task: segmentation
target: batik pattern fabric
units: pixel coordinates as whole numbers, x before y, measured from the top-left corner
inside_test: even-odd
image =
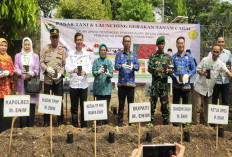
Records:
[[[139,66],[138,57],[136,53],[132,51],[128,54],[122,51],[121,51],[116,54],[115,63],[115,68],[118,72],[119,70],[118,79],[118,86],[126,86],[135,87],[135,71],[137,71],[139,70]],[[135,67],[131,70],[127,70],[120,67],[128,61],[126,60],[131,60],[131,62],[134,66]]]

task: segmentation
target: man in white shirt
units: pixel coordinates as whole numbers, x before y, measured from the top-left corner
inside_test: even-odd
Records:
[[[212,49],[212,56],[203,58],[199,65],[198,64],[197,71],[198,75],[194,83],[194,100],[195,100],[193,104],[193,124],[199,124],[200,122],[200,114],[201,96],[203,96],[203,104],[204,122],[206,126],[207,124],[208,108],[208,104],[210,104],[212,100],[213,89],[217,79],[220,73],[223,73],[225,76],[225,73],[230,77],[232,78],[232,74],[227,68],[225,64],[219,57],[219,56],[222,52],[223,48],[222,47],[218,45],[214,45]],[[211,71],[207,73],[208,69]]]
[[[88,83],[87,79],[88,75],[92,72],[92,67],[90,57],[88,52],[83,49],[82,50],[83,40],[83,35],[80,33],[76,33],[74,37],[74,41],[76,45],[76,49],[70,52],[69,53],[66,62],[65,68],[68,73],[70,73],[70,93],[71,105],[72,123],[74,127],[78,127],[78,103],[80,98],[81,118],[81,127],[87,127],[87,123],[84,119],[84,101],[87,101],[88,87]]]
[[[217,104],[217,100],[218,100],[220,94],[221,94],[222,104],[225,105],[229,105],[229,101],[230,89],[229,91],[230,86],[229,81],[229,77],[224,75],[223,73],[220,73],[216,81],[213,92],[212,98],[212,102],[213,104]],[[217,44],[223,48],[223,50],[219,57],[225,64],[230,64],[230,65],[227,65],[227,68],[231,69],[230,68],[231,64],[232,60],[231,59],[231,52],[223,47],[225,47],[225,41],[224,37],[219,36],[216,40],[216,44]],[[207,55],[210,57],[213,55],[210,53]]]

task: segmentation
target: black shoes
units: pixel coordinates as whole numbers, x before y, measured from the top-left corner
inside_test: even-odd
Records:
[[[164,119],[163,121],[163,125],[168,125],[168,119]]]
[[[44,127],[48,127],[50,125],[48,121],[47,123],[45,120],[44,125]]]

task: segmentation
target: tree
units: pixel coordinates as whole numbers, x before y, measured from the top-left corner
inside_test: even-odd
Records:
[[[35,33],[38,25],[38,19],[40,12],[37,1],[35,0],[7,0],[1,0],[0,3],[0,36],[3,37],[7,38],[8,40],[12,40],[22,38],[21,34],[24,32],[23,37],[27,34]]]
[[[121,7],[116,10],[118,10],[118,14],[116,17],[117,20],[128,21],[145,21],[150,22],[154,21],[154,18],[152,4],[150,0],[120,0],[121,6]]]
[[[112,15],[111,4],[110,0],[103,0],[104,2],[104,3],[106,10],[105,11],[109,18],[110,19],[112,19]]]
[[[108,15],[104,4],[102,4],[102,0],[60,0],[59,4],[57,7],[57,13],[54,17],[61,18],[82,19],[86,19],[103,20],[110,20],[110,19],[109,15]]]
[[[174,17],[181,16],[187,16],[186,0],[165,0],[164,3],[164,21],[166,22],[170,22],[176,18]],[[157,13],[161,15],[162,17],[163,4],[163,0],[152,0],[152,3],[153,5],[156,9]]]
[[[55,8],[59,2],[59,0],[38,0],[38,4],[41,10],[43,11],[44,17],[52,17],[52,10],[55,9]]]
[[[186,0],[171,0],[172,14],[171,18],[169,20],[171,21],[175,19],[175,17],[180,16],[187,16]]]
[[[200,20],[203,14],[208,13],[212,10],[212,7],[216,6],[219,1],[220,0],[177,0],[179,1],[173,0],[165,0],[164,3],[164,11],[165,19],[163,19],[167,22],[171,22],[176,16],[187,16],[188,18],[188,23],[196,23],[200,22]],[[152,3],[155,8],[160,8],[158,9],[162,10],[162,1],[164,0],[152,0]],[[161,15],[162,15],[162,12],[156,12]]]
[[[111,6],[112,10],[111,8],[112,14],[112,20],[117,20],[116,16],[119,14],[118,9],[119,7],[120,9],[121,5],[120,0],[111,0]]]
[[[188,23],[196,23],[201,22],[203,24],[206,22],[204,17],[206,14],[208,17],[208,14],[212,9],[215,5],[216,6],[219,1],[217,0],[186,0],[187,12],[188,19]]]

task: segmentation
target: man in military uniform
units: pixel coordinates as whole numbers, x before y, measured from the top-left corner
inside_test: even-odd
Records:
[[[52,94],[60,96],[63,96],[63,78],[65,75],[65,69],[66,53],[66,49],[61,46],[58,45],[59,41],[59,30],[57,29],[51,29],[50,32],[50,36],[51,44],[46,45],[43,49],[41,53],[40,63],[41,65],[42,72],[44,75],[44,94],[50,94],[50,90],[52,90]],[[63,116],[64,118],[63,111],[63,103],[61,109],[61,114],[58,118],[58,125],[64,124],[63,123]],[[49,120],[49,116],[48,114],[44,114],[44,126],[48,126],[50,121]]]
[[[149,61],[148,70],[152,75],[152,80],[151,95],[150,99],[151,107],[151,121],[155,120],[154,119],[154,114],[158,97],[160,97],[161,105],[161,110],[163,119],[163,124],[166,125],[168,124],[169,113],[168,106],[169,103],[168,98],[168,85],[167,81],[168,79],[168,75],[172,75],[173,62],[170,55],[165,53],[164,54],[165,40],[165,36],[161,36],[157,38],[156,44],[158,48],[157,52],[153,54],[149,57]]]

